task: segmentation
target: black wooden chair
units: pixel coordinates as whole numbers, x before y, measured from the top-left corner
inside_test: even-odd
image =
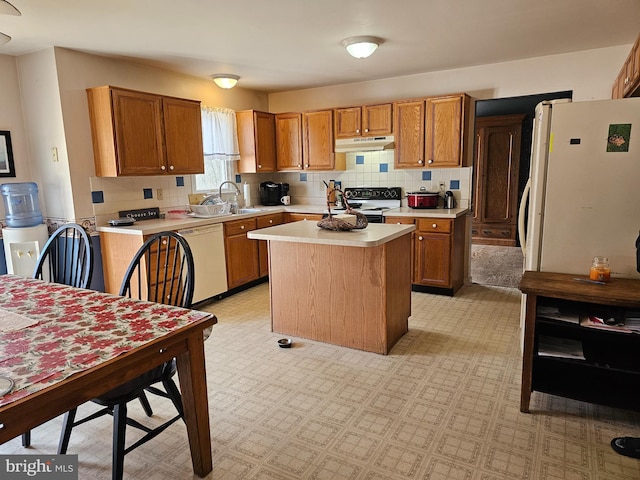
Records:
[[[69,223],[61,226],[51,235],[41,250],[33,275],[34,278],[81,288],[89,288],[92,277],[94,257],[92,247],[91,238],[82,226],[74,223]],[[31,445],[31,431],[22,434],[22,446],[27,447]]]
[[[183,408],[180,392],[172,378],[176,372],[176,364],[174,359],[92,400],[105,408],[79,420],[75,420],[77,409],[70,410],[65,416],[58,449],[58,454],[65,454],[67,450],[72,428],[95,418],[108,414],[112,415],[114,420],[112,454],[112,479],[119,480],[123,477],[124,456],[134,449],[152,439],[183,416]],[[125,275],[120,292],[122,296],[182,307],[190,308],[193,296],[194,282],[194,267],[192,253],[186,240],[175,232],[161,232],[150,237],[143,245],[134,257]],[[146,391],[169,398],[177,410],[177,415],[155,428],[150,428],[127,416],[127,403],[133,400],[141,399],[147,415],[151,415],[151,409],[144,394]],[[145,432],[144,436],[131,445],[125,448],[125,431],[127,425],[137,428]],[[164,386],[165,392],[152,385],[160,383]]]
[[[90,236],[82,226],[74,223],[68,223],[60,227],[51,235],[40,253],[33,277],[47,281],[82,288],[89,288],[93,271],[93,254]]]

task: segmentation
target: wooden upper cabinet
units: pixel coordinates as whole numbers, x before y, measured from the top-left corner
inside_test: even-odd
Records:
[[[620,98],[636,96],[640,96],[640,34],[634,44],[627,58],[621,68],[612,88],[612,98]]]
[[[392,117],[393,105],[390,103],[385,104],[364,106],[362,108],[362,128],[363,136],[375,136],[390,135],[392,132]]]
[[[272,172],[276,171],[276,148],[275,115],[270,113],[252,110],[236,112],[236,117],[238,138],[240,153],[240,160],[238,163],[238,173],[251,173]]]
[[[440,167],[457,167],[461,166],[463,131],[463,95],[427,99],[426,104],[425,149],[425,160],[427,168]]]
[[[200,106],[201,102],[168,97],[106,86],[87,89],[96,174],[104,177],[204,173],[204,168]]]
[[[276,160],[277,170],[302,170],[303,166],[302,158],[302,114],[298,113],[282,113],[275,115],[276,145]]]
[[[425,103],[423,99],[415,101],[397,102],[394,106],[394,119],[395,123],[394,127],[395,143],[395,168],[416,168],[424,166],[424,147]]]
[[[358,107],[339,108],[334,110],[335,122],[335,135],[336,139],[343,138],[350,138],[362,136],[371,136],[390,135],[392,132],[392,114],[393,106],[390,102],[385,104],[373,105]]]
[[[163,97],[164,134],[166,150],[166,174],[197,174],[204,173],[204,159],[202,138],[202,127],[200,102],[168,97]]]
[[[320,110],[322,111],[306,112],[303,115],[303,134],[304,142],[303,146],[304,164],[304,168],[308,170],[333,170],[335,165],[334,152],[333,123],[333,110]]]

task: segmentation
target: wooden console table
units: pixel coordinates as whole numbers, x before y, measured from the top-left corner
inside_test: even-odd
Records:
[[[614,327],[595,328],[584,326],[570,320],[576,316],[584,318],[590,315],[623,319],[630,310],[640,311],[640,280],[613,278],[605,285],[591,284],[574,279],[588,277],[567,274],[526,271],[520,284],[520,289],[526,296],[526,310],[520,411],[529,412],[531,391],[538,391],[589,402],[631,409],[640,409],[640,333],[629,333]],[[580,346],[583,359],[578,356],[574,358],[541,348],[541,336],[544,344],[548,345],[549,339]],[[548,312],[558,308],[565,319],[554,318]]]

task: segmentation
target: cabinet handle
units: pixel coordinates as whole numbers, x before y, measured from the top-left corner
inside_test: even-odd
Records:
[[[367,133],[369,132],[369,129],[366,129],[364,130],[366,134]]]
[[[259,169],[262,168],[261,164],[258,164],[258,167]]]
[[[419,165],[423,165],[424,163],[425,162],[421,159],[417,162]]]
[[[298,164],[297,167],[300,168],[303,166],[300,164]]]
[[[437,224],[433,223],[435,224],[432,224],[432,228],[437,228]]]
[[[360,130],[358,129],[357,128],[355,132],[357,133],[360,133]]]
[[[273,222],[273,220],[269,220],[269,223],[272,224]]]
[[[167,168],[164,166],[165,165],[161,166],[161,170],[163,170],[163,171]]]
[[[166,239],[165,241],[164,239],[162,242],[163,245],[166,245],[167,243]]]
[[[422,238],[424,237],[420,236],[417,238],[421,241],[424,239]]]
[[[174,166],[172,164],[169,168],[170,170],[174,170]]]
[[[430,164],[434,163],[433,162],[433,159],[429,159],[428,162]]]
[[[243,231],[245,228],[245,226],[243,225],[240,227]]]

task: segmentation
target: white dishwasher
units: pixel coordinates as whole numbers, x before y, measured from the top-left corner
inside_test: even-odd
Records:
[[[223,226],[222,223],[182,230],[177,232],[186,239],[191,249],[194,261],[195,282],[193,299],[192,303],[199,302],[227,291],[227,279],[224,240]]]

